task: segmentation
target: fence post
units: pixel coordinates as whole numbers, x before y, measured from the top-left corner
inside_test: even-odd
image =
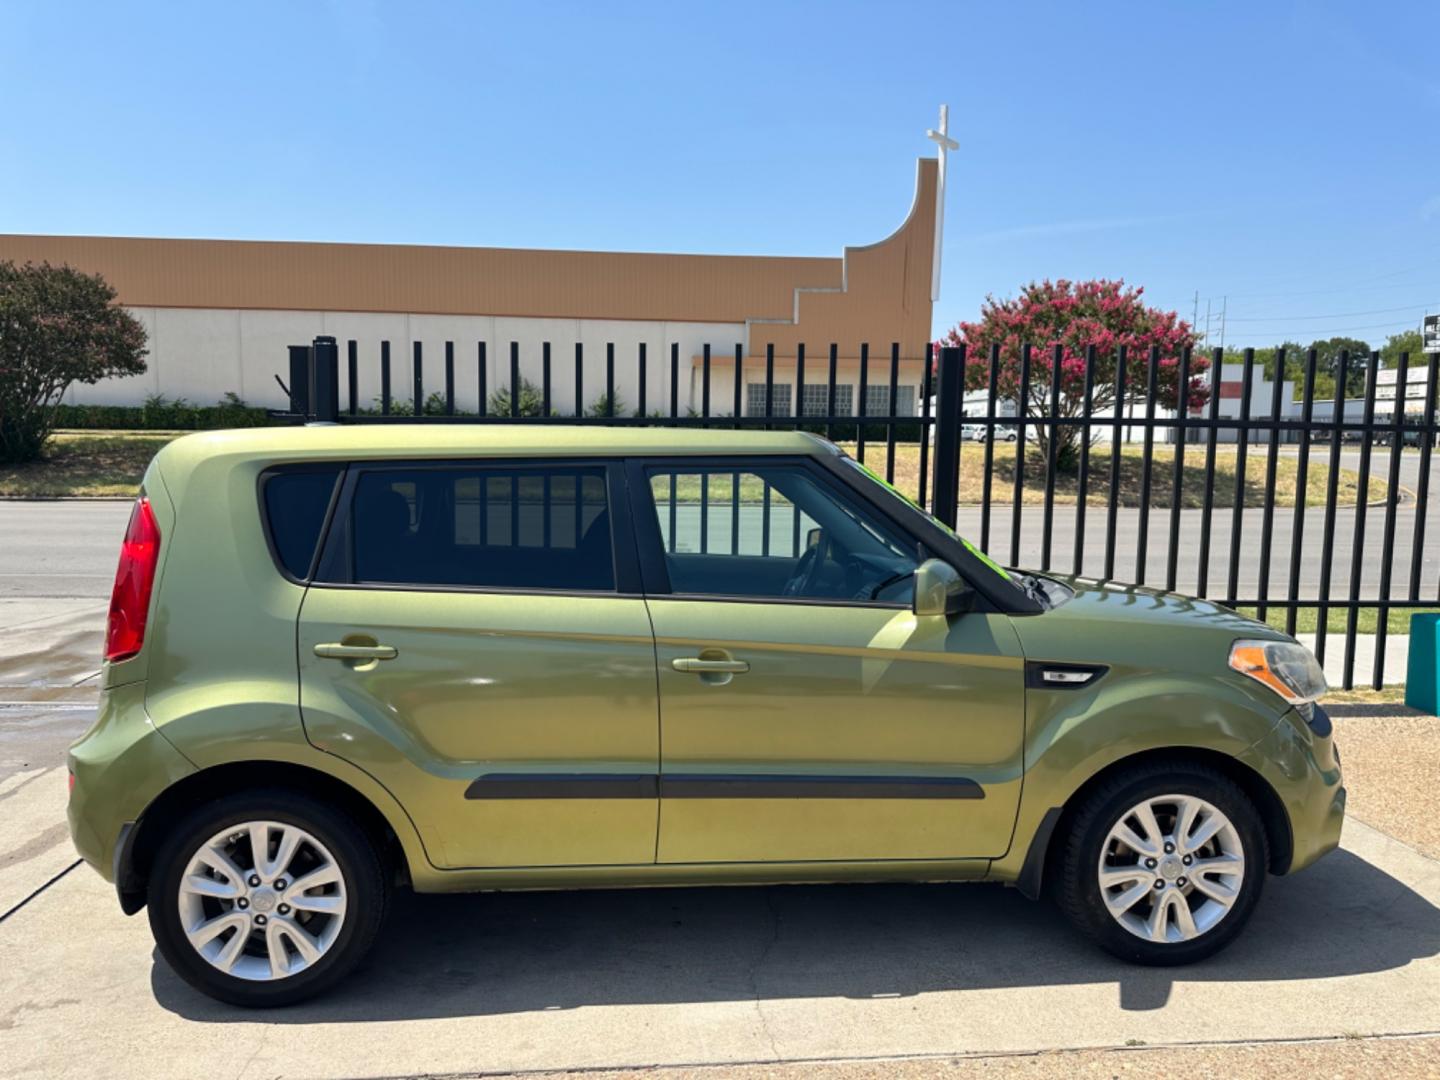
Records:
[[[338,362],[339,358],[337,339],[332,336],[321,336],[315,338],[309,351],[311,360],[309,382],[310,416],[314,421],[331,423],[337,422],[339,413]]]
[[[935,429],[934,492],[931,510],[940,521],[953,528],[957,524],[961,416],[964,390],[961,379],[963,351],[961,347],[942,347],[939,352],[939,374]]]
[[[308,418],[310,397],[311,365],[311,347],[302,345],[288,346],[289,368],[289,411],[292,415]]]

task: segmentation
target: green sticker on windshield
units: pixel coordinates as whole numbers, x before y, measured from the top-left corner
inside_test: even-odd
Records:
[[[1010,581],[1011,577],[1007,571],[970,541],[961,536],[953,529],[923,509],[918,503],[861,462],[853,458],[846,458],[872,479],[924,514],[931,522],[962,543],[967,550],[986,566],[992,570],[1004,580]]]

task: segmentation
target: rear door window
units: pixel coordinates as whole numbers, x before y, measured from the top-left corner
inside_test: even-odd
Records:
[[[267,473],[261,483],[266,526],[275,558],[290,577],[299,580],[307,580],[341,469],[339,465],[286,468]]]
[[[565,591],[614,591],[615,575],[606,469],[603,465],[488,465],[368,469],[358,476],[335,544],[331,544],[322,579],[360,584]]]

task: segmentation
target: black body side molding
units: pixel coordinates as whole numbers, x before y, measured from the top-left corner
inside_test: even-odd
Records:
[[[962,777],[926,776],[836,776],[772,774],[663,774],[490,773],[480,776],[466,788],[465,799],[609,799],[702,798],[725,799],[766,798],[875,799],[984,799],[984,790],[976,781]]]

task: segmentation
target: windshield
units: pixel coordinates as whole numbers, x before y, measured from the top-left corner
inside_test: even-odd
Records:
[[[919,505],[890,483],[860,462],[842,453],[841,458],[846,464],[880,487],[890,499],[899,499],[911,511],[922,515],[933,524],[960,542],[977,560],[1010,586],[1018,589],[1045,607],[1052,606],[1043,584],[1033,576],[1009,572],[975,545]]]

